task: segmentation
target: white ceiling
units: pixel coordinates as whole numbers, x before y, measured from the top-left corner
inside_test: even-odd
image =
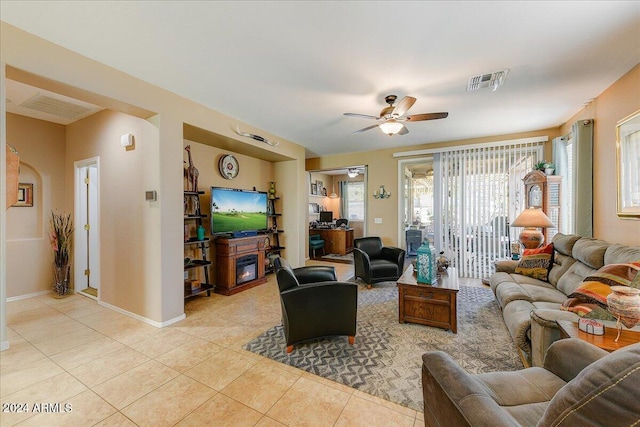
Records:
[[[529,1],[374,2],[206,1],[41,1],[0,1],[0,18],[6,22],[120,70],[306,147],[308,157],[529,131],[561,125],[640,61],[640,1]],[[418,98],[410,114],[449,111],[448,119],[407,124],[410,134],[390,137],[375,129],[354,136],[352,132],[376,122],[341,115],[348,112],[377,115],[384,106],[384,95],[413,96]],[[493,92],[488,89],[466,93],[468,78],[507,68],[511,70],[504,86]]]

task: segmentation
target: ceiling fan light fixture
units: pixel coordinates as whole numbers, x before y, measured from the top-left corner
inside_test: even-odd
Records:
[[[383,133],[384,133],[390,136],[397,134],[403,127],[403,124],[394,120],[389,120],[379,125],[379,126]]]
[[[354,169],[348,169],[348,170],[347,174],[349,178],[354,178],[358,176],[359,174],[359,173],[358,169],[352,168]]]

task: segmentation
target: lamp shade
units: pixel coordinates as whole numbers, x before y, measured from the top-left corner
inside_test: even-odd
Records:
[[[539,208],[533,208],[533,207],[524,210],[512,223],[511,226],[516,227],[533,227],[546,228],[555,226],[545,213]]]

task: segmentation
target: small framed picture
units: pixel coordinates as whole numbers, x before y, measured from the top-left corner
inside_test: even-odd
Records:
[[[316,183],[312,183],[311,186],[311,194],[313,195],[317,195],[318,193],[318,188]]]
[[[19,207],[33,207],[33,184],[27,183],[18,183],[18,201],[12,206]]]
[[[316,179],[316,183],[318,191],[318,193],[316,194],[320,195],[322,191],[323,185],[323,181],[317,180]]]

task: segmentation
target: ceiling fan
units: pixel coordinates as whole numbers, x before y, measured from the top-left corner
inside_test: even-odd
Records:
[[[430,113],[409,115],[405,115],[416,101],[415,97],[406,96],[400,100],[396,106],[393,105],[397,99],[397,95],[389,95],[385,97],[385,102],[390,105],[384,108],[380,113],[379,117],[369,115],[353,113],[344,113],[345,116],[357,117],[371,119],[382,122],[353,132],[354,134],[363,132],[378,127],[386,134],[390,136],[397,134],[403,135],[409,132],[403,123],[408,122],[422,121],[440,119],[448,117],[448,112]]]

